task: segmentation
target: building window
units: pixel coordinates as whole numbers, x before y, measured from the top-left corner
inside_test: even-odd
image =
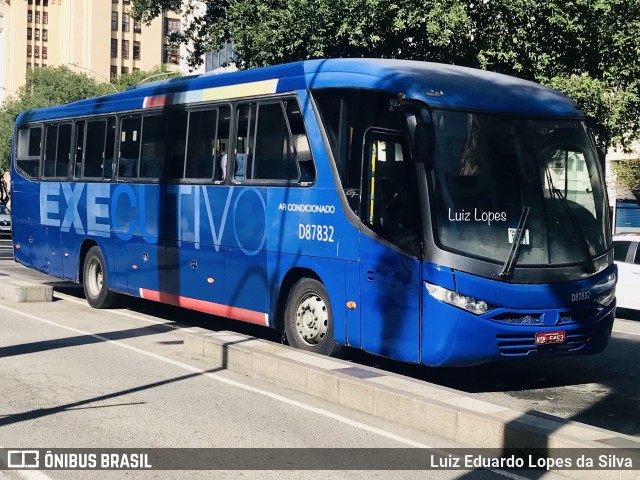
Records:
[[[47,64],[44,64],[43,62],[42,67],[43,68],[47,68]]]
[[[34,46],[34,56],[35,58],[39,58],[40,56],[40,51],[39,46]]]
[[[165,18],[164,21],[164,35],[167,36],[171,35],[171,34],[179,32],[180,26],[180,21],[179,19],[175,19]]]
[[[48,24],[48,12],[43,12],[43,22],[41,23],[45,24]]]
[[[26,65],[27,70],[30,70],[32,67],[31,63],[29,62],[27,62]]]
[[[40,13],[41,12],[37,11],[35,13],[35,23],[40,23]]]
[[[128,67],[122,67],[121,72],[122,75],[127,75],[129,74],[129,70]]]
[[[134,67],[133,68],[133,72],[139,72],[140,70],[140,68]]]
[[[40,0],[36,0],[35,3],[36,5],[40,5],[41,1]]]
[[[133,41],[133,59],[136,60],[140,60],[141,56],[141,42],[137,41]]]
[[[33,12],[32,10],[28,10],[27,15],[27,20],[30,24],[32,22],[33,16]]]
[[[48,0],[43,0],[43,5],[44,7],[48,7]],[[44,68],[44,65],[43,66]]]
[[[163,63],[179,64],[179,59],[178,48],[173,46],[167,45],[163,45]]]
[[[119,2],[119,0],[112,0],[113,5],[114,4],[118,4]]]
[[[35,40],[40,40],[40,29],[36,28],[34,34],[35,32]]]
[[[47,59],[47,48],[48,47],[44,46],[42,48],[42,57],[43,59]],[[43,67],[45,66],[43,63]]]
[[[36,64],[35,62],[34,67],[36,69],[40,68],[40,66],[37,62]]]
[[[30,40],[32,39],[32,29],[33,28],[29,27],[27,29],[27,39]]]
[[[117,39],[111,39],[111,58],[117,58]]]
[[[43,29],[42,32],[42,40],[44,41],[48,41],[48,31],[47,29]]]
[[[32,55],[32,47],[31,45],[27,45],[27,57],[31,57]]]
[[[123,0],[123,4],[130,4],[130,0]]]
[[[113,31],[117,31],[118,29],[118,12],[112,12],[111,17],[111,30]]]
[[[122,16],[122,31],[125,32],[129,32],[130,18],[129,14],[127,13],[123,13]]]
[[[110,65],[110,75],[111,79],[114,79],[117,75],[117,67],[112,65],[111,67]]]
[[[122,40],[122,58],[124,59],[128,59],[129,57],[129,41],[127,40]]]
[[[135,19],[134,20],[134,32],[137,33],[141,33],[141,20]]]

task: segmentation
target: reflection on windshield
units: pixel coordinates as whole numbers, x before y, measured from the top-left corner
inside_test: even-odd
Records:
[[[518,254],[517,265],[547,265],[553,263],[584,263],[587,257],[602,254],[606,250],[604,194],[595,156],[583,122],[573,121],[540,121],[467,113],[436,111],[433,115],[436,141],[435,150],[435,164],[431,177],[434,194],[434,224],[439,242],[446,249],[503,263],[508,257],[523,208],[530,207],[530,214]]]

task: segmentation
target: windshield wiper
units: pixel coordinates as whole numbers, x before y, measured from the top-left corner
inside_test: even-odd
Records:
[[[580,239],[580,243],[584,251],[587,262],[588,272],[593,273],[596,271],[589,245],[583,230],[573,212],[564,195],[554,184],[547,164],[545,167],[545,174],[552,193],[554,195],[559,199],[567,214],[575,231]]]
[[[510,277],[512,274],[515,267],[517,256],[521,245],[521,241],[525,231],[526,224],[531,208],[523,205],[523,208],[514,237],[513,243],[507,259],[503,265],[502,270],[499,274],[500,277]]]

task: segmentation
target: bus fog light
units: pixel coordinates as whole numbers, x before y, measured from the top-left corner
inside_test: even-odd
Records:
[[[462,295],[457,292],[446,289],[440,286],[425,282],[426,287],[430,295],[436,299],[443,302],[465,310],[478,315],[486,313],[494,309],[495,307],[481,300]]]

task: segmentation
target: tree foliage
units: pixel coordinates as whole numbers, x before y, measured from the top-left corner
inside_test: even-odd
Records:
[[[612,162],[610,163],[615,173],[617,182],[632,192],[640,202],[640,159],[634,160],[624,160]]]
[[[233,39],[237,52],[237,64],[241,69],[312,58],[333,57],[372,57],[413,59],[465,65],[513,75],[550,85],[573,96],[589,114],[597,115],[610,128],[615,144],[624,147],[640,135],[638,120],[638,80],[640,72],[640,2],[636,0],[452,0],[204,0],[205,8],[199,15],[193,0],[133,0],[133,14],[147,22],[169,9],[192,13],[186,29],[172,40],[192,46],[192,63],[196,63],[204,52],[217,50],[223,39]]]
[[[169,77],[164,75],[165,71],[159,68],[149,71],[138,71],[131,74],[118,77],[111,82],[99,83],[87,74],[74,72],[65,66],[61,67],[31,70],[27,72],[25,85],[18,90],[17,95],[5,99],[4,103],[0,107],[0,178],[9,169],[13,128],[15,120],[21,112],[28,110],[67,103],[86,98],[114,93],[114,88],[119,91],[138,83],[146,78],[161,74],[159,79]],[[8,199],[5,192],[0,192],[0,202],[6,203]]]

